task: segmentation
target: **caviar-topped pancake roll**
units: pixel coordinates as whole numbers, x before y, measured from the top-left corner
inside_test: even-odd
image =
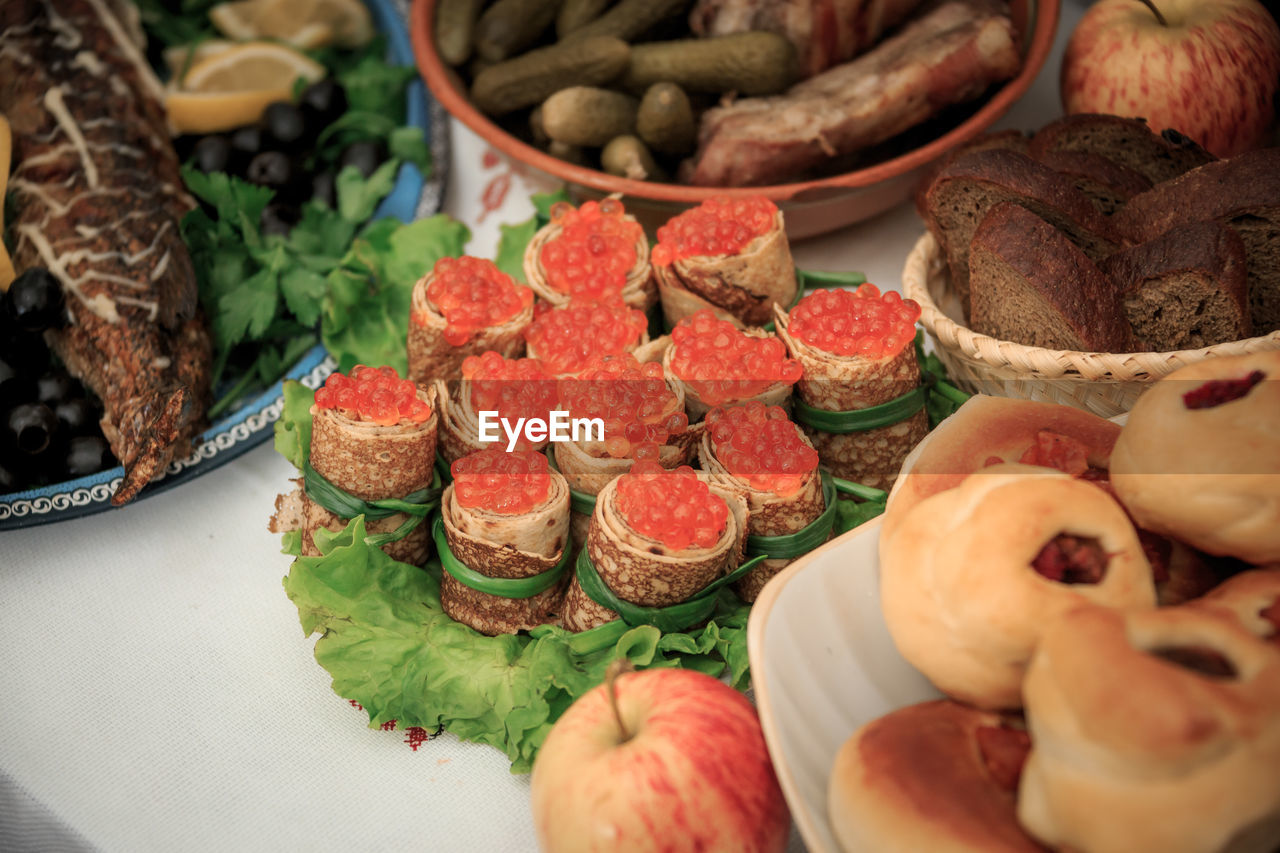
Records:
[[[781,211],[767,197],[715,197],[671,219],[657,231],[658,242],[652,251],[652,262],[666,321],[671,326],[701,309],[712,309],[717,315],[741,326],[761,326],[773,320],[773,306],[789,307],[797,292],[798,284]]]
[[[839,289],[817,290],[805,295],[790,313],[777,309],[778,333],[792,356],[803,365],[803,377],[795,388],[798,399],[812,409],[833,413],[854,412],[888,403],[918,389],[922,379],[913,344],[920,308],[913,300],[904,300],[895,290],[882,293],[873,284],[864,284],[855,291]],[[856,416],[824,418],[827,430],[805,423],[812,419],[799,412],[796,417],[815,446],[824,465],[836,476],[882,489],[891,486],[907,454],[928,432],[928,417],[920,395],[918,408],[904,419],[867,430],[856,425]]]
[[[768,405],[782,405],[789,398],[793,386],[801,377],[803,368],[798,361],[787,356],[786,347],[780,339],[760,330],[741,330],[729,321],[717,317],[709,310],[701,310],[679,322],[671,332],[671,345],[664,354],[664,367],[677,382],[683,385],[691,420],[699,421],[711,407],[756,399]]]
[[[577,375],[593,358],[635,351],[649,342],[647,331],[648,322],[644,312],[616,300],[612,302],[576,302],[555,308],[546,303],[540,303],[535,310],[533,322],[524,330],[527,356],[540,360],[548,373],[556,376]]]
[[[641,363],[631,354],[595,357],[576,377],[563,379],[558,383],[559,405],[573,419],[599,419],[604,433],[582,431],[579,437],[552,445],[557,465],[575,491],[595,496],[606,483],[629,470],[634,460],[655,459],[666,469],[690,463],[694,455],[699,429],[690,429],[682,388],[668,380],[661,364],[651,362]],[[573,523],[575,542],[585,537],[587,516],[575,513]]]
[[[338,489],[361,501],[402,499],[432,485],[438,422],[434,404],[435,391],[401,378],[393,367],[356,366],[349,374],[334,372],[314,395],[309,463],[314,472]],[[271,528],[276,532],[300,530],[303,556],[319,556],[312,536],[317,529],[343,530],[349,519],[321,506],[322,496],[309,497],[300,480],[298,490],[278,498]],[[383,547],[394,558],[419,566],[428,556],[430,535],[426,524],[420,524],[406,536]],[[369,534],[393,532],[409,519],[403,512],[365,522]]]
[[[452,462],[453,483],[443,493],[441,511],[444,532],[452,555],[466,567],[488,578],[525,579],[554,570],[569,544],[569,489],[563,477],[549,467],[546,455],[532,451],[508,451],[492,446]],[[477,589],[464,583],[447,570],[443,572],[440,593],[442,606],[450,617],[486,634],[512,633],[554,620],[559,614],[569,573],[564,571],[547,589],[527,597],[510,597]]]
[[[621,200],[607,198],[599,202],[587,201],[579,209],[567,202],[557,202],[550,210],[550,222],[536,233],[527,246],[523,261],[525,278],[538,297],[557,307],[573,301],[612,301],[621,298],[627,305],[645,311],[658,301],[649,258],[649,245],[642,228],[633,216],[627,214]]]
[[[533,319],[533,291],[517,283],[488,260],[466,256],[438,260],[432,270],[415,284],[412,292],[407,344],[410,378],[424,385],[438,379],[457,379],[462,361],[468,356],[493,351],[508,357],[518,357],[524,354],[523,331]]]
[[[480,412],[491,412],[489,433],[505,449],[510,440],[500,422],[504,418],[513,430],[520,419],[539,418],[545,422],[557,404],[555,380],[547,374],[540,361],[529,358],[505,358],[494,351],[477,356],[470,356],[462,363],[462,378],[451,390],[441,379],[436,384],[438,404],[441,411],[440,453],[448,464],[491,443],[480,441]],[[511,449],[541,450],[547,443],[546,439],[531,443],[520,436]]]
[[[740,564],[743,554],[748,514],[745,501],[717,484],[710,484],[686,465],[670,471],[650,459],[635,463],[631,471],[607,483],[598,496],[587,536],[586,551],[597,574],[614,596],[626,602],[646,607],[663,607],[686,601]],[[617,613],[590,597],[575,576],[565,597],[563,623],[571,631],[583,631],[618,617]]]
[[[699,448],[701,469],[745,499],[749,512],[748,534],[772,537],[791,534],[801,530],[821,516],[826,506],[818,470],[819,458],[809,440],[781,407],[751,401],[743,404],[713,409],[706,416]],[[770,558],[758,565],[734,586],[743,600],[754,601],[766,582],[792,560]]]

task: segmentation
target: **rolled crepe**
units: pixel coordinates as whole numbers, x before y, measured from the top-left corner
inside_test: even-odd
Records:
[[[868,408],[896,399],[919,387],[921,375],[914,348],[910,343],[894,356],[876,359],[858,355],[836,355],[813,347],[788,334],[788,313],[775,308],[778,332],[792,356],[801,362],[805,372],[795,388],[799,399],[811,407],[826,411],[850,411]],[[821,462],[833,475],[866,485],[887,490],[892,486],[907,454],[928,433],[928,414],[922,406],[915,414],[900,422],[875,429],[843,434],[827,433],[802,424],[802,428],[818,452]]]
[[[551,222],[539,229],[527,245],[523,259],[523,269],[528,285],[538,297],[557,307],[569,304],[570,294],[559,291],[550,284],[549,277],[541,259],[542,249],[562,233],[563,227],[557,223]],[[628,272],[621,293],[623,301],[631,307],[646,311],[659,301],[649,255],[649,244],[642,229],[635,243],[636,261]],[[634,223],[638,222],[634,216],[627,214],[622,219]]]
[[[460,505],[452,483],[443,493],[441,510],[445,534],[454,557],[472,570],[492,578],[527,578],[548,571],[556,565],[569,543],[569,489],[563,477],[552,470],[547,498],[527,512],[511,515]],[[443,609],[452,618],[488,635],[517,632],[558,620],[570,572],[566,571],[554,586],[527,599],[507,598],[475,590],[461,583],[446,571],[442,573],[440,596]]]
[[[668,264],[655,264],[653,268],[665,320],[669,328],[697,311],[708,308],[718,316],[742,328],[761,326],[771,321],[775,304],[784,309],[791,305],[797,292],[798,282],[781,211],[776,211],[772,227],[768,232],[751,240],[740,252],[730,255],[681,257]]]
[[[602,581],[621,599],[643,606],[662,607],[688,600],[712,582],[736,568],[743,560],[748,517],[745,500],[716,483],[709,484],[711,491],[725,500],[729,510],[725,530],[712,548],[691,547],[675,550],[633,530],[617,508],[616,479],[607,483],[598,495],[586,542],[586,548]],[[568,630],[580,632],[618,618],[618,614],[588,597],[575,577],[570,581],[564,604],[563,623]]]
[[[523,332],[533,319],[533,302],[502,323],[479,329],[463,345],[455,346],[446,341],[443,334],[447,324],[446,319],[428,297],[427,290],[436,274],[432,271],[419,280],[412,289],[410,318],[407,335],[408,377],[414,381],[426,385],[437,379],[451,380],[459,378],[461,364],[466,357],[492,350],[508,358],[516,358],[524,355],[525,347]]]
[[[743,500],[748,508],[748,535],[779,536],[797,532],[816,520],[827,509],[818,469],[811,472],[797,491],[785,497],[779,496],[775,492],[756,488],[743,478],[730,472],[716,454],[710,430],[703,429],[698,451],[701,467],[715,483],[720,484]],[[771,558],[762,562],[733,584],[733,589],[744,601],[753,602],[768,581],[793,560],[784,558]],[[808,444],[810,440],[797,428],[799,436]]]
[[[792,392],[792,385],[782,381],[778,381],[754,395],[745,398],[708,404],[703,401],[695,387],[677,375],[672,366],[672,361],[678,346],[670,344],[662,352],[662,364],[674,387],[678,388],[684,396],[686,409],[691,423],[700,422],[714,405],[725,405],[757,400],[768,406],[778,405],[788,409]],[[752,328],[743,330],[749,336],[761,338],[771,337],[765,330]]]
[[[472,381],[464,378],[450,384],[438,379],[434,385],[441,426],[440,432],[439,451],[445,462],[450,465],[458,459],[478,450],[493,446],[494,442],[481,442],[480,437],[480,427],[478,414],[471,404]],[[550,441],[544,440],[535,444],[522,444],[519,449],[544,450]],[[506,447],[508,439],[500,427],[498,433],[499,446]],[[537,415],[545,420],[551,415],[549,411]]]
[[[339,488],[364,501],[399,499],[431,485],[433,480],[439,419],[434,388],[419,388],[418,397],[433,408],[431,416],[421,423],[399,423],[388,426],[348,417],[335,408],[312,407],[312,434],[309,460],[314,470]],[[329,511],[306,495],[300,478],[294,491],[278,498],[271,528],[274,532],[301,531],[301,553],[305,556],[320,556],[313,534],[320,528],[340,532],[350,520]],[[424,564],[430,549],[430,525],[422,522],[402,539],[384,545],[382,550],[394,559],[416,565]],[[370,534],[394,531],[409,519],[407,514],[397,513],[382,519],[366,520],[366,531]]]

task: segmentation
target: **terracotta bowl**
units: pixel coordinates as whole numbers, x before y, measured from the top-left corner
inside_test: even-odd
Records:
[[[1028,89],[1049,55],[1058,21],[1060,0],[1011,0],[1013,22],[1021,35],[1025,61],[1019,74],[978,102],[968,105],[964,120],[953,120],[932,139],[902,153],[887,153],[883,159],[858,170],[819,179],[760,187],[722,189],[626,179],[557,159],[507,132],[473,106],[459,77],[439,58],[434,45],[435,0],[413,0],[409,27],[418,66],[432,93],[449,112],[494,147],[513,158],[565,181],[572,195],[580,201],[622,192],[627,209],[651,230],[675,214],[714,195],[764,195],[778,204],[785,214],[789,236],[794,240],[829,232],[876,215],[908,199],[922,170],[943,154],[988,130]]]

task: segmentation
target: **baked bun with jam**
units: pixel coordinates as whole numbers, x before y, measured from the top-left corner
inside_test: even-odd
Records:
[[[1102,489],[1053,469],[1003,463],[983,469],[953,488],[920,501],[889,534],[882,531],[879,554],[881,605],[890,634],[904,657],[946,694],[985,709],[1020,708],[1023,673],[1042,632],[1058,615],[1085,603],[1118,608],[1153,608],[1157,601],[1151,570],[1134,527],[1120,506]]]
[[[1261,639],[1280,645],[1280,565],[1272,565],[1239,574],[1226,581],[1201,598],[1191,602],[1189,606],[1210,610],[1227,616]]]
[[[1115,445],[1111,459],[1111,481],[1119,499],[1142,527],[1183,541],[1210,554],[1234,557],[1256,564],[1280,562],[1280,350],[1209,359],[1179,369],[1153,385],[1136,403]]]
[[[928,851],[932,853],[1040,853],[1046,849],[1030,838],[1017,824],[1015,799],[1018,779],[1029,745],[1028,735],[1016,719],[944,699],[901,708],[860,727],[838,751],[828,784],[828,808],[832,829],[841,847],[849,853]]]
[[[1019,788],[1018,815],[1023,827],[1046,845],[1091,853],[1273,853],[1280,838],[1280,649],[1221,616],[1188,606],[1146,612],[1081,607],[1049,625],[1028,669],[1024,689],[1026,717],[1032,743]]]

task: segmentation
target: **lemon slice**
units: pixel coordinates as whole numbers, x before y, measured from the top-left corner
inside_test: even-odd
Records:
[[[0,114],[0,201],[4,200],[9,172],[11,148],[11,131],[9,123],[4,116]],[[0,292],[7,291],[15,276],[15,270],[4,243],[0,239]],[[0,203],[0,234],[4,231],[4,216],[3,203]]]
[[[182,45],[165,48],[162,54],[165,65],[172,78],[178,78],[190,67],[203,60],[234,46],[235,42],[223,39],[208,39],[193,46],[189,45]]]
[[[169,92],[166,98],[166,107],[171,125],[178,133],[210,133],[230,129],[259,120],[271,102],[292,100],[294,81],[300,78],[311,84],[326,74],[325,67],[286,45],[266,42],[252,42],[226,48],[194,64],[182,80],[181,88]]]
[[[210,18],[219,31],[233,39],[277,39],[299,47],[314,48],[332,43],[344,47],[357,47],[365,44],[373,37],[374,31],[369,11],[361,0],[235,0],[214,6],[209,12]]]

